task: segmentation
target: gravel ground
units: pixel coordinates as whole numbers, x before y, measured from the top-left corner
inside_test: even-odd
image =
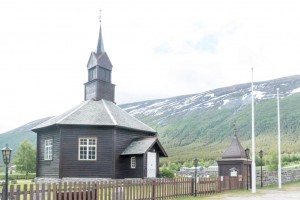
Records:
[[[242,197],[226,197],[222,199],[226,200],[259,200],[263,199],[266,200],[270,199],[275,200],[300,200],[300,189],[299,187],[299,191],[286,191],[268,190],[264,190],[260,191],[256,194],[251,195]]]

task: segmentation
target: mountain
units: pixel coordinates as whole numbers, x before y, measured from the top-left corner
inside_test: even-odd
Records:
[[[163,99],[145,101],[120,105],[125,110],[135,117],[139,119],[158,131],[158,135],[170,157],[169,161],[190,160],[196,156],[205,160],[220,158],[223,153],[230,143],[234,130],[234,123],[237,130],[237,134],[244,148],[248,147],[251,148],[251,83],[246,83],[217,89],[197,94],[186,95]],[[257,151],[263,149],[266,154],[270,154],[276,149],[277,141],[277,111],[276,88],[280,88],[281,133],[282,137],[282,151],[291,153],[300,151],[300,75],[297,75],[273,80],[254,83],[255,107],[255,125],[256,143]],[[36,142],[36,134],[30,131],[32,127],[50,118],[44,118],[27,124],[18,128],[0,135],[0,147],[5,145],[9,140],[9,146],[15,150],[23,139],[29,139],[35,146]]]
[[[26,139],[30,141],[33,145],[34,146],[36,146],[36,133],[32,132],[31,129],[41,123],[47,120],[52,117],[49,117],[45,118],[33,121],[17,128],[2,134],[0,134],[0,144],[1,150],[7,143],[12,150],[13,148],[13,156],[14,154],[18,148],[19,144],[24,140]],[[0,160],[0,163],[3,163],[2,157]]]
[[[161,140],[172,160],[182,160],[191,159],[196,156],[206,159],[214,159],[219,158],[230,143],[233,132],[233,125],[236,124],[237,130],[237,134],[241,141],[244,147],[251,147],[251,83],[246,83],[217,89],[201,93],[181,96],[164,99],[146,101],[121,105],[121,107],[134,116],[148,124],[157,130]],[[255,123],[256,147],[264,149],[266,153],[273,151],[277,143],[277,110],[276,89],[280,88],[282,146],[283,152],[299,152],[300,148],[300,75],[254,83],[255,107]]]

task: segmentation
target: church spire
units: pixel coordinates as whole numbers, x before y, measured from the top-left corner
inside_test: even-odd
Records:
[[[96,52],[91,52],[91,54],[87,65],[88,73],[88,82],[85,83],[85,91],[84,100],[91,100],[89,99],[97,100],[104,99],[109,101],[114,102],[115,90],[115,85],[111,83],[112,65],[110,60],[107,54],[104,50],[102,35],[101,22],[101,10],[100,12],[100,28],[98,42]]]
[[[104,47],[102,35],[101,22],[102,22],[101,15],[101,11],[100,9],[100,14],[99,18],[100,24],[100,28],[98,40],[97,50],[96,53],[99,54],[104,53]]]

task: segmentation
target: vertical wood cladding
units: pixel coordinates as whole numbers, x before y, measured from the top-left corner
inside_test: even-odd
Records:
[[[236,160],[234,161],[218,161],[219,171],[219,176],[230,176],[230,169],[232,168],[236,168],[238,171],[237,175],[243,175],[244,170],[247,170],[243,168],[245,167],[244,162],[243,160],[238,161],[240,160]]]
[[[37,155],[37,177],[48,177],[59,178],[59,171],[60,151],[60,134],[58,129],[47,129],[49,130],[42,131],[37,134],[37,151],[39,152]],[[46,142],[44,141],[49,139],[53,139],[52,156],[52,160],[44,160],[45,143]]]
[[[115,178],[119,179],[124,178],[142,178],[146,177],[147,159],[146,154],[136,155],[131,155],[136,157],[136,169],[131,169],[131,156],[120,156],[120,155],[134,139],[147,136],[153,136],[153,133],[112,127],[80,126],[60,126],[59,127],[46,129],[39,131],[37,141],[38,154],[37,161],[37,177],[53,177],[57,178],[68,177],[86,177],[109,178]],[[97,138],[97,153],[96,160],[79,160],[79,138]],[[48,161],[44,159],[45,140],[53,138],[53,159]],[[159,163],[157,159],[157,165]]]
[[[144,170],[143,165],[143,155],[133,155],[131,156],[127,155],[125,156],[120,156],[120,157],[118,161],[123,164],[116,164],[116,169],[119,169],[117,170],[116,171],[116,177],[117,179],[130,178],[144,178],[143,171]],[[136,168],[131,168],[131,158],[132,156],[136,157]]]
[[[62,135],[62,147],[61,145],[62,157],[61,165],[62,171],[62,177],[89,177],[110,178],[114,178],[113,169],[113,128],[85,127],[77,127],[73,126],[71,127],[62,127],[61,131]],[[79,160],[78,150],[79,148],[79,138],[97,138],[97,160]]]
[[[114,102],[115,86],[116,85],[111,84],[111,83],[96,79],[95,79],[85,83],[85,100],[88,100],[93,98],[97,100],[104,99]]]
[[[124,178],[144,178],[144,167],[145,169],[143,155],[135,155],[136,157],[136,167],[135,169],[131,169],[130,164],[130,157],[132,156],[120,156],[120,155],[132,141],[133,139],[148,136],[153,136],[153,133],[150,133],[139,131],[130,130],[118,128],[116,130],[116,137],[115,154],[115,158],[116,166],[115,170],[116,176],[115,178],[119,179]]]

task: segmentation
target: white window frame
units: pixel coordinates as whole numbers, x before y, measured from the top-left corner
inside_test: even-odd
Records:
[[[87,161],[92,161],[97,160],[97,138],[79,138],[78,141],[78,160]],[[85,151],[86,155],[86,158],[82,158],[81,156],[81,152],[82,152]],[[94,151],[94,158],[89,158],[90,156],[90,152],[93,151]],[[94,144],[90,144],[90,141],[93,141],[94,139]],[[86,148],[86,150],[82,150],[85,146]],[[85,145],[84,140],[86,140],[86,144]],[[94,148],[94,150],[91,149]]]
[[[132,157],[131,158],[131,166],[130,164],[131,168],[131,169],[135,169],[136,167],[136,157],[134,156]]]
[[[44,155],[44,160],[52,160],[53,154],[53,139],[47,139],[45,140]]]

